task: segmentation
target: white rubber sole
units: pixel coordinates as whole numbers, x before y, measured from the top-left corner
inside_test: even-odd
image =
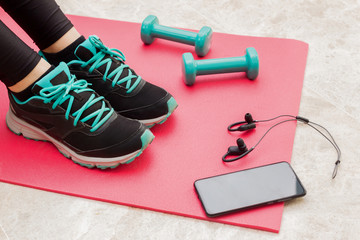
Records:
[[[103,169],[110,168],[114,168],[124,163],[129,163],[133,161],[136,157],[140,155],[147,146],[151,143],[154,138],[154,136],[148,128],[141,136],[142,143],[142,147],[138,150],[126,155],[111,158],[107,158],[89,157],[77,154],[72,150],[66,146],[39,129],[24,121],[15,116],[11,109],[9,110],[6,116],[6,122],[9,129],[13,132],[18,135],[22,135],[26,138],[35,140],[48,141],[54,144],[57,148],[64,156],[81,165],[86,167],[91,168],[95,167]]]
[[[141,120],[137,120],[139,121],[145,125],[145,126],[150,127],[154,126],[156,124],[160,124],[160,122],[164,122],[167,118],[167,114],[166,114],[162,116],[157,118],[151,119]]]
[[[178,105],[174,98],[172,97],[168,100],[167,104],[168,108],[168,113],[159,117],[151,119],[141,120],[137,120],[139,121],[145,125],[150,128],[157,124],[161,124],[165,122],[167,119],[174,111],[178,106]]]

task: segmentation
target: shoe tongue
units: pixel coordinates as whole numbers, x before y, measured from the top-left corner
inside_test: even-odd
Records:
[[[32,88],[32,92],[37,95],[39,95],[40,90],[44,88],[58,85],[69,82],[70,76],[70,72],[67,65],[63,62],[61,62],[56,68],[46,75],[37,81]]]
[[[74,53],[76,57],[80,60],[85,62],[90,60],[93,56],[99,52],[99,51],[88,38],[82,43],[78,46]],[[125,63],[119,60],[115,60],[112,56],[112,61],[109,72],[113,71]],[[129,75],[130,73],[129,74],[130,69],[127,67],[123,69],[122,73],[119,78],[120,79],[121,79]],[[97,68],[97,70],[99,70],[103,75],[105,72],[108,64],[104,64]],[[136,77],[132,79],[132,84],[136,81]],[[136,74],[132,69],[132,75],[136,75]],[[125,87],[126,86],[126,82],[122,84],[121,85]],[[107,54],[104,59],[109,57],[111,56]]]
[[[67,65],[63,62],[61,62],[58,67],[57,67],[52,71],[48,74],[43,77],[35,83],[32,89],[32,92],[37,95],[41,95],[39,93],[43,88],[50,87],[66,83],[71,79],[71,75]],[[86,91],[79,93],[72,91],[68,93],[73,96],[75,99],[72,104],[72,108],[70,113],[74,113],[84,105],[88,100],[94,92],[92,91]],[[84,111],[81,118],[91,114],[102,107],[102,101],[99,101],[92,105]],[[69,101],[66,101],[60,105],[65,109],[68,107]],[[91,125],[96,118],[93,118],[85,122]]]
[[[74,54],[79,60],[86,61],[90,60],[98,51],[98,49],[91,43],[89,39],[87,39],[77,47]]]

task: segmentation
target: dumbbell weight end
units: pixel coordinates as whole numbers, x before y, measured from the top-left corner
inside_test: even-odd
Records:
[[[153,30],[153,26],[159,23],[159,21],[157,17],[153,15],[150,15],[146,17],[142,23],[141,28],[141,39],[144,43],[148,45],[152,43],[155,39],[152,35]]]
[[[195,51],[198,56],[201,57],[205,56],[208,52],[209,52],[212,40],[212,29],[209,27],[205,26],[201,28],[196,37],[195,44]]]
[[[257,78],[259,70],[259,60],[257,52],[254,47],[250,47],[246,49],[246,54],[245,56],[247,64],[247,72],[246,70],[247,78],[249,78],[251,80],[253,80]]]
[[[183,59],[183,64],[182,69],[184,77],[185,75],[184,81],[186,85],[190,86],[194,84],[195,83],[196,73],[197,72],[196,67],[196,62],[195,62],[192,54],[190,53],[184,53],[182,57]]]

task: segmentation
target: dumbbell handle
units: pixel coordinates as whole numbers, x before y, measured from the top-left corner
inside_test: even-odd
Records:
[[[247,64],[245,55],[240,57],[222,58],[215,59],[199,60],[195,61],[196,65],[196,69],[197,75],[215,74],[219,73],[240,72],[246,71],[248,67]]]
[[[170,27],[164,26],[158,24],[154,24],[153,26],[151,35],[154,37],[158,37],[160,38],[169,40],[186,44],[194,46],[197,34],[197,33],[184,30]]]

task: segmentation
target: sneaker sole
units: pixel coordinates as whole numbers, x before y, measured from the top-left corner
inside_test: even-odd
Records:
[[[126,155],[121,156],[112,158],[107,158],[89,157],[80,155],[76,153],[63,144],[53,138],[44,132],[22,120],[15,116],[11,110],[9,110],[6,116],[6,123],[8,127],[11,131],[17,135],[23,135],[26,139],[30,139],[38,141],[48,141],[54,144],[58,151],[66,157],[70,159],[75,163],[88,168],[92,168],[96,167],[102,169],[115,168],[121,164],[127,164],[131,162],[142,153],[147,146],[154,140],[154,136],[150,130],[146,129],[144,133],[141,135],[142,147],[138,150]]]
[[[176,100],[172,97],[167,101],[168,113],[164,115],[157,118],[141,120],[138,120],[145,125],[149,128],[150,128],[156,125],[156,124],[160,124],[164,123],[167,119],[174,111],[178,106]]]

